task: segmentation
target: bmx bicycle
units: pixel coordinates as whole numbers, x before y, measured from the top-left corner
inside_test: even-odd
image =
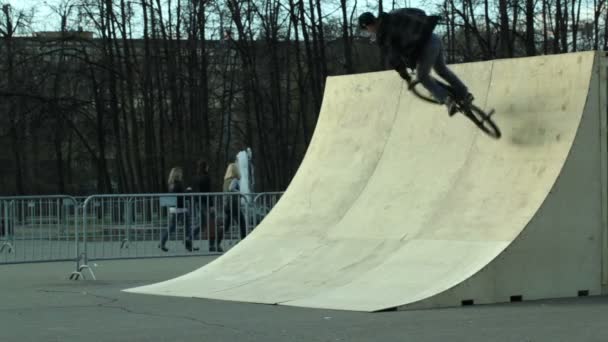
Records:
[[[492,119],[493,114],[495,113],[494,109],[487,112],[476,106],[473,103],[457,97],[455,95],[452,87],[445,83],[438,80],[435,81],[442,87],[455,99],[457,112],[462,114],[473,122],[475,125],[492,138],[499,139],[502,135],[500,130],[496,124]],[[436,104],[440,104],[439,102],[429,95],[423,94],[416,86],[421,82],[416,79],[412,79],[412,75],[406,70],[398,73],[407,82],[409,90],[417,97],[425,101]]]

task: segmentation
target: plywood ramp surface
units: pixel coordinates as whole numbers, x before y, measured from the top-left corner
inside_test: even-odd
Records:
[[[495,119],[504,134],[501,140],[490,139],[460,114],[449,119],[445,108],[423,102],[410,94],[394,71],[328,78],[319,121],[304,161],[280,202],[250,236],[217,260],[189,274],[165,282],[127,290],[131,292],[347,310],[376,311],[395,307],[410,308],[460,305],[464,299],[482,303],[507,301],[513,296],[536,298],[577,295],[577,291],[601,292],[603,211],[600,150],[602,101],[599,52],[580,53],[454,65],[453,69],[467,83],[479,106],[496,109]]]

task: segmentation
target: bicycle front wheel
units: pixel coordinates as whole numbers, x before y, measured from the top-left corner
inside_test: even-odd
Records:
[[[471,104],[470,108],[463,109],[463,113],[478,127],[485,133],[490,136],[498,140],[502,135],[500,130],[491,117],[495,111],[493,110],[488,113],[485,112],[481,109]]]

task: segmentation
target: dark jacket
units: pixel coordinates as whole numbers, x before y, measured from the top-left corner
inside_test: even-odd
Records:
[[[406,66],[412,68],[416,66],[421,51],[424,46],[431,36],[435,27],[441,17],[435,16],[427,16],[423,10],[412,8],[403,8],[394,10],[389,13],[382,13],[379,18],[380,20],[376,39],[390,67],[398,71],[402,70]]]
[[[205,173],[199,176],[196,181],[197,189],[196,187],[196,192],[203,193],[207,193],[211,192],[211,184],[210,186],[211,181],[209,175]],[[208,197],[204,195],[201,199],[201,201],[202,207],[206,207],[208,204]],[[213,205],[212,201],[210,204]]]
[[[203,174],[198,177],[196,181],[197,187],[196,192],[206,193],[210,192],[210,187],[211,189],[210,182],[210,178],[208,174]]]

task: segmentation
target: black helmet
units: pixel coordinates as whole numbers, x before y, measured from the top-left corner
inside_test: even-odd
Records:
[[[366,12],[362,14],[361,14],[358,19],[358,27],[363,30],[367,28],[368,25],[371,25],[376,23],[376,17],[370,12]]]

